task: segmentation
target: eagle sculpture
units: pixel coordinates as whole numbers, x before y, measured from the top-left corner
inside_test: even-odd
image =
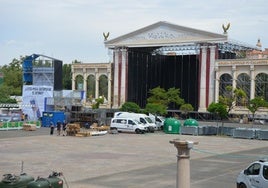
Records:
[[[226,27],[223,23],[222,26],[224,33],[222,34],[227,34],[227,32],[230,27],[230,23],[228,23]]]
[[[109,32],[106,33],[106,35],[103,31],[104,41],[108,41],[107,40],[109,36]]]

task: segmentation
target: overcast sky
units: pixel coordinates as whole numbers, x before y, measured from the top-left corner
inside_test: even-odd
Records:
[[[108,50],[104,46],[103,37],[102,32],[110,32],[109,40],[160,21],[166,21],[174,24],[221,34],[223,33],[221,26],[230,22],[231,26],[228,32],[228,37],[255,46],[259,37],[262,43],[263,49],[268,47],[268,0],[262,0],[168,0],[72,0],[0,0],[0,65],[9,64],[13,58],[18,58],[35,53],[42,54],[62,60],[65,63],[70,63],[76,59],[85,63],[92,63],[109,62]]]

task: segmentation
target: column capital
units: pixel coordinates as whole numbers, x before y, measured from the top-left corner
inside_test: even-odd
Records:
[[[216,48],[216,45],[212,45],[208,47],[213,50],[214,49]]]
[[[255,66],[254,65],[250,65],[250,71],[254,71],[255,70]]]
[[[198,143],[199,142],[188,141],[177,139],[175,139],[169,142],[172,144],[175,144],[173,145],[177,148],[178,152],[178,158],[188,158],[190,157],[189,153],[190,149],[194,148],[193,147],[193,145],[197,145]]]

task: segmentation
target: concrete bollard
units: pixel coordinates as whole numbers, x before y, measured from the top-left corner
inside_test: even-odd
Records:
[[[178,152],[177,157],[177,173],[176,188],[190,188],[190,149],[192,149],[194,144],[198,144],[198,142],[186,141],[181,140],[177,139],[175,139],[169,142],[172,144],[174,144],[174,145],[177,149]]]

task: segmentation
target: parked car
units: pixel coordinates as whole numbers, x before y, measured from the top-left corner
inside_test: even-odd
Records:
[[[241,171],[237,178],[237,188],[268,188],[268,161],[266,160],[260,160],[252,163],[244,170]]]
[[[114,118],[111,120],[110,129],[112,130],[116,130],[120,132],[134,132],[138,134],[146,132],[148,127],[143,124],[140,122],[134,119],[130,118],[125,118],[121,117],[123,118]]]

